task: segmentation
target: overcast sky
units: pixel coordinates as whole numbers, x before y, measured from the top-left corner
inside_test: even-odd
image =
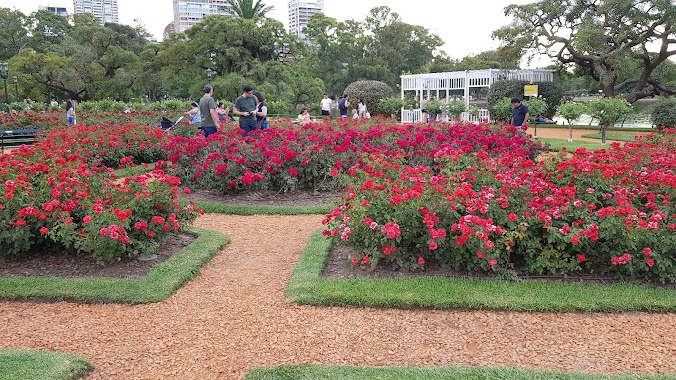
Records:
[[[403,21],[411,24],[426,26],[432,33],[441,37],[445,43],[444,50],[454,59],[496,48],[499,44],[490,37],[493,30],[510,22],[504,15],[503,10],[505,6],[513,3],[524,4],[533,0],[481,0],[459,1],[429,0],[325,0],[325,14],[341,21],[348,19],[362,20],[371,8],[382,5],[387,5],[395,12],[399,13]],[[135,25],[134,19],[141,19],[147,30],[159,40],[166,25],[173,20],[173,0],[118,0],[120,23]],[[39,5],[65,6],[71,14],[73,12],[73,0],[0,0],[0,6],[20,9],[24,14],[36,11]],[[268,16],[278,19],[288,26],[288,0],[264,0],[265,4],[275,6],[274,10]],[[540,66],[536,62],[532,66]]]

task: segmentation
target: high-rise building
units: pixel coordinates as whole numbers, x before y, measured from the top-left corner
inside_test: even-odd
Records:
[[[119,23],[118,9],[117,0],[74,0],[74,14],[83,13],[90,13],[98,19],[102,25],[106,23]]]
[[[216,14],[229,16],[232,15],[229,3],[225,0],[174,0],[174,16],[175,32],[182,32],[203,20],[206,15]]]
[[[164,28],[163,35],[163,40],[164,40],[168,39],[171,35],[172,34],[176,32],[176,25],[174,21],[172,21]]]
[[[52,13],[63,16],[68,16],[67,8],[63,7],[43,6],[39,6],[38,9],[41,10],[46,10]]]
[[[324,12],[324,0],[289,0],[289,34],[298,36],[301,39],[305,41],[306,37],[303,31],[309,22],[310,18],[315,14]]]

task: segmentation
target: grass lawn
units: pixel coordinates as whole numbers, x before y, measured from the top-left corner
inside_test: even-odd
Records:
[[[606,129],[609,132],[615,131],[634,132],[655,132],[657,129],[649,128],[632,128],[614,127],[610,127]],[[566,125],[546,124],[538,124],[537,127],[539,129],[563,129],[568,130],[570,126]],[[581,130],[600,131],[599,126],[581,125],[573,125],[572,129]],[[529,123],[529,130],[531,127]]]
[[[249,216],[250,215],[296,215],[319,214],[328,214],[335,208],[331,206],[303,206],[299,207],[289,206],[267,206],[226,204],[225,203],[197,201],[195,203],[196,208],[203,210],[208,213]]]
[[[199,236],[193,243],[177,252],[169,259],[152,267],[147,276],[139,279],[132,279],[93,277],[72,278],[60,277],[6,277],[0,278],[0,299],[7,299],[11,300],[39,298],[55,301],[66,300],[95,303],[119,303],[138,304],[156,302],[165,300],[185,283],[196,276],[201,266],[207,262],[225,246],[229,243],[229,239],[221,233],[198,229],[189,229]]]
[[[599,142],[592,142],[575,140],[569,143],[567,139],[543,138],[538,138],[543,144],[548,143],[549,145],[549,151],[561,151],[565,147],[568,151],[572,152],[579,148],[583,147],[588,150],[593,151],[599,149],[608,149],[611,144],[602,144]]]
[[[606,133],[606,139],[612,141],[634,142],[636,135],[623,133]],[[601,133],[592,133],[590,134],[585,134],[581,136],[584,138],[588,138],[601,140]]]
[[[84,378],[93,368],[92,364],[88,361],[80,357],[68,354],[33,350],[0,350],[0,380],[67,380]]]
[[[294,365],[254,369],[245,376],[245,380],[301,380],[305,379],[340,380],[350,380],[354,379],[367,380],[465,380],[557,380],[660,380],[675,379],[676,376],[668,375],[594,375],[522,370],[514,368],[493,369],[487,368],[447,367],[432,368],[418,367],[366,367]]]
[[[311,238],[285,292],[295,303],[322,306],[364,306],[409,308],[422,307],[557,312],[624,312],[635,311],[658,312],[676,312],[676,291],[631,284],[599,285],[572,283],[548,283],[534,280],[511,282],[494,279],[451,278],[419,276],[411,278],[361,279],[327,279],[322,277],[321,273],[326,264],[332,242],[323,236],[320,229]]]

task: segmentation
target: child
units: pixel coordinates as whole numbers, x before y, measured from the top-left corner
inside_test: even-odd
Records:
[[[352,112],[352,119],[355,120],[359,119],[359,115],[357,109],[353,109]]]

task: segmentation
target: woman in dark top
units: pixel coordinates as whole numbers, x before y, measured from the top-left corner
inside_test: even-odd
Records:
[[[260,92],[254,92],[254,96],[256,97],[257,101],[256,115],[257,123],[257,129],[268,129],[269,125],[267,118],[268,107],[264,97]]]

